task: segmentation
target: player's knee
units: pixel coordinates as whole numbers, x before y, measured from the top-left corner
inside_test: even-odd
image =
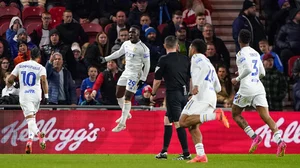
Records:
[[[179,122],[179,126],[184,128],[188,127],[186,123],[183,119],[180,119]]]
[[[127,101],[131,101],[133,94],[133,93],[126,91],[125,94],[125,100]]]

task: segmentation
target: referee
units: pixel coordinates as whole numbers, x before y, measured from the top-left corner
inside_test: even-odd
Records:
[[[177,133],[179,141],[180,141],[183,153],[178,156],[175,160],[190,160],[191,156],[188,149],[187,138],[185,129],[179,125],[179,119],[182,111],[187,102],[189,84],[190,76],[190,60],[188,56],[177,53],[178,46],[178,41],[175,36],[167,36],[164,41],[164,46],[168,54],[163,56],[159,60],[155,72],[155,78],[153,84],[153,88],[150,99],[152,102],[161,83],[163,77],[165,82],[166,88],[166,104],[167,110],[166,115],[164,118],[164,138],[163,147],[160,153],[155,157],[158,159],[167,159],[167,152],[170,142],[172,135],[172,123],[174,123]]]

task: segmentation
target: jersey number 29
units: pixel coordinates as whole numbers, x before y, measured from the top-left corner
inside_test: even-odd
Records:
[[[21,71],[22,77],[23,82],[24,86],[34,86],[36,82],[36,74],[32,72],[27,73],[26,71]]]

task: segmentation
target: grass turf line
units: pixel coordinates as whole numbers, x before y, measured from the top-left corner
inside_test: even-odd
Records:
[[[100,155],[94,154],[84,154],[80,155],[76,154],[66,154],[62,155],[58,154],[54,155],[44,154],[33,154],[29,155],[23,154],[0,154],[0,167],[3,168],[192,168],[196,167],[207,168],[268,168],[298,168],[300,164],[300,155],[286,155],[281,158],[276,157],[276,155],[264,155],[260,154],[254,155],[222,154],[208,154],[208,163],[199,163],[187,164],[186,161],[176,161],[171,159],[178,155],[168,155],[168,160],[156,160],[153,155],[109,155],[104,154]]]

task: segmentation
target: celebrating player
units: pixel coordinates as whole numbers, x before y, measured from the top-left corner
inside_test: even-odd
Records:
[[[251,34],[247,29],[242,29],[239,34],[238,40],[241,47],[241,50],[237,53],[236,58],[236,63],[238,67],[238,77],[232,79],[232,83],[235,85],[240,81],[240,87],[234,98],[232,109],[232,116],[235,121],[245,132],[253,141],[248,153],[253,153],[261,142],[262,140],[261,136],[257,135],[242,116],[241,114],[245,107],[250,105],[254,107],[258,112],[263,121],[267,124],[274,134],[273,138],[278,145],[277,154],[278,157],[284,156],[286,146],[285,142],[281,138],[281,134],[276,125],[276,124],[269,114],[268,108],[268,104],[266,98],[266,93],[263,85],[260,80],[261,77],[265,76],[265,70],[261,61],[259,53],[249,46],[249,42],[251,41]]]
[[[32,142],[34,135],[38,136],[39,140],[40,147],[44,150],[46,146],[44,139],[46,135],[37,128],[36,119],[36,113],[38,112],[41,99],[41,94],[42,94],[40,81],[42,81],[42,85],[45,96],[46,103],[48,99],[48,85],[46,73],[46,69],[42,65],[37,62],[40,60],[40,53],[38,48],[34,48],[31,52],[31,60],[23,62],[17,65],[14,69],[11,74],[7,79],[6,83],[9,88],[14,82],[14,79],[18,77],[20,84],[19,102],[28,125],[28,132],[29,138],[26,145],[25,152],[28,154],[32,153]]]
[[[140,34],[140,30],[138,26],[132,25],[129,31],[129,41],[125,41],[122,45],[120,49],[109,56],[103,58],[102,63],[115,59],[116,59],[125,54],[125,62],[126,60],[125,70],[119,79],[117,85],[116,98],[117,96],[118,103],[122,110],[121,118],[117,119],[118,125],[111,130],[114,132],[120,132],[126,128],[126,120],[131,117],[130,113],[131,107],[131,99],[138,89],[142,87],[148,75],[150,67],[150,52],[148,48],[139,38]],[[124,99],[124,94],[125,96],[125,102]]]
[[[199,126],[205,122],[217,119],[223,123],[225,127],[229,128],[229,124],[227,119],[222,109],[216,109],[216,104],[217,100],[216,93],[221,91],[221,86],[216,73],[214,67],[206,56],[202,55],[206,52],[206,45],[204,41],[199,39],[195,39],[191,44],[189,50],[189,55],[192,56],[191,61],[191,76],[193,88],[192,91],[193,96],[186,105],[183,110],[179,122],[181,127],[188,127],[194,143],[195,145],[197,156],[187,163],[202,162],[208,162],[207,156],[204,151],[204,147],[202,141],[202,136],[200,131]]]

